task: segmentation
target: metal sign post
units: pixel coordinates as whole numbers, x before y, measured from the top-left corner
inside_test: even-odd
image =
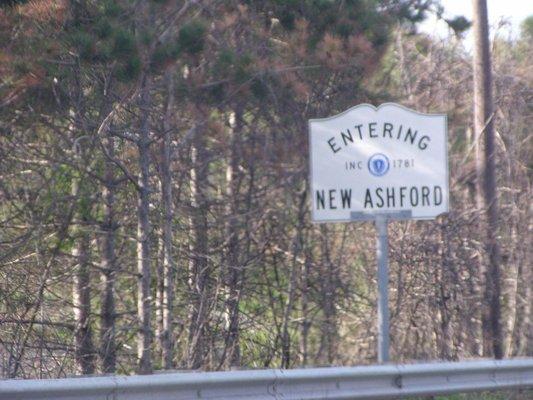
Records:
[[[378,302],[377,306],[378,314],[378,331],[377,350],[379,363],[386,363],[390,361],[390,322],[389,324],[390,316],[388,302],[389,270],[389,263],[388,252],[389,248],[388,241],[388,224],[389,220],[405,220],[412,219],[412,210],[402,210],[395,212],[369,213],[355,212],[351,212],[351,221],[374,221],[377,231],[376,254],[378,286]]]
[[[378,363],[385,363],[390,360],[389,353],[389,343],[390,339],[389,334],[389,319],[388,296],[389,271],[388,262],[388,218],[385,216],[378,216],[375,221],[378,234],[377,243],[377,253],[376,253],[378,273]]]

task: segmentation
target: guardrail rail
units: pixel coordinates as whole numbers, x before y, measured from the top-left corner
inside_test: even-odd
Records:
[[[146,400],[209,399],[213,400],[228,399],[306,399],[391,399],[415,396],[446,394],[473,391],[512,389],[533,389],[533,358],[495,361],[491,360],[411,364],[395,364],[368,366],[316,368],[287,370],[274,369],[221,372],[177,372],[138,376],[108,376],[37,380],[0,380],[0,399],[19,400],[37,399],[42,400]]]

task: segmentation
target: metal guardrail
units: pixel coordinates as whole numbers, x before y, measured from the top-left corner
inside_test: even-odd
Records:
[[[114,376],[37,380],[0,380],[0,399],[19,400],[35,399],[44,400],[85,400],[117,400],[236,399],[306,399],[392,399],[402,397],[517,388],[533,388],[533,358],[499,361],[488,360],[447,363],[436,363],[342,367],[284,370],[258,370],[223,372],[164,373],[140,376]]]

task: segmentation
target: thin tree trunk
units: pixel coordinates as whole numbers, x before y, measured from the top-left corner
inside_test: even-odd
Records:
[[[80,198],[84,195],[80,189],[80,178],[76,177],[73,181],[72,186],[72,194],[74,199],[77,203],[74,219],[74,226],[72,232],[72,236],[75,241],[73,256],[76,261],[73,278],[73,309],[76,323],[75,326],[75,354],[78,371],[82,374],[93,374],[95,371],[94,358],[95,358],[90,321],[91,308],[90,269],[89,261],[90,238],[88,232],[86,231],[87,227],[82,225],[86,219],[79,207],[82,202]]]
[[[163,365],[164,369],[173,369],[173,345],[172,330],[174,295],[174,277],[176,268],[172,250],[173,242],[173,215],[171,161],[171,127],[172,129],[171,117],[174,107],[174,82],[172,70],[168,70],[165,76],[167,91],[167,100],[164,120],[163,123],[164,132],[160,150],[161,154],[160,174],[161,192],[161,200],[163,212],[162,235],[162,262],[163,266],[162,277],[163,282],[161,295],[162,329],[160,333],[160,346],[162,350]]]
[[[503,349],[504,357],[510,357],[516,354],[519,332],[521,314],[525,311],[520,302],[520,280],[525,254],[521,238],[528,237],[527,221],[519,210],[520,194],[513,191],[508,194],[508,199],[511,210],[506,216],[506,223],[503,229],[502,237],[506,239],[507,244],[502,250],[502,260],[506,260],[502,272],[503,285],[502,292],[502,316],[503,334],[504,338]],[[505,161],[507,165],[506,182],[522,183],[520,170],[514,161],[517,157],[516,140],[515,135],[511,134],[506,137],[505,154]],[[526,250],[529,242],[525,246]]]
[[[101,258],[100,263],[101,274],[100,278],[101,282],[100,327],[100,338],[99,354],[102,373],[114,373],[116,369],[116,347],[115,338],[116,334],[115,323],[115,283],[117,271],[115,245],[115,233],[117,226],[115,218],[115,195],[116,185],[115,166],[112,160],[115,155],[115,140],[109,131],[109,122],[100,133],[105,135],[102,140],[102,150],[104,154],[104,168],[102,184],[103,219],[100,225],[101,233],[99,237]],[[111,87],[111,76],[106,79],[103,89],[103,101],[100,114],[103,122],[105,118],[109,118],[112,107],[112,100],[110,95]]]
[[[191,223],[191,247],[192,253],[190,261],[190,269],[192,288],[192,309],[189,330],[189,345],[188,364],[189,368],[197,369],[201,367],[207,351],[208,340],[207,329],[207,318],[210,305],[209,280],[212,278],[207,257],[208,249],[208,222],[207,218],[208,208],[207,197],[208,175],[208,159],[205,136],[205,130],[201,130],[195,134],[191,151],[192,166],[191,173],[191,204],[192,208]]]
[[[405,59],[403,37],[403,32],[401,26],[397,31],[397,42],[396,44],[398,52],[398,61],[400,65],[400,71],[401,81],[403,85],[404,95],[408,97],[409,102],[411,102],[413,98],[413,93],[411,81],[411,75],[408,71],[408,67]]]
[[[161,360],[161,364],[163,364],[163,330],[164,332],[163,322],[164,294],[165,289],[164,280],[164,268],[163,264],[164,256],[163,231],[163,216],[161,216],[160,227],[158,234],[157,246],[156,276],[156,293],[155,312],[156,322],[155,335],[157,347],[157,355]],[[161,182],[159,182],[159,190],[161,194]]]
[[[517,295],[518,298],[517,305],[518,310],[517,315],[518,317],[514,327],[515,331],[516,349],[514,355],[521,356],[531,355],[533,351],[533,325],[531,322],[531,308],[533,301],[532,291],[533,283],[533,275],[530,264],[528,264],[526,258],[526,262],[521,263],[519,267],[518,274],[519,289]]]
[[[491,63],[489,48],[489,39],[487,9],[486,0],[473,0],[473,23],[475,39],[474,58],[474,108],[476,137],[484,136],[483,180],[484,204],[487,218],[486,229],[486,249],[488,256],[488,267],[486,275],[486,296],[490,309],[490,324],[492,348],[495,358],[499,359],[503,358],[503,342],[501,320],[501,286],[500,253],[498,239],[498,222],[499,214],[497,200],[495,172],[495,160],[496,156],[494,138]]]
[[[302,267],[302,271],[300,281],[301,281],[301,285],[300,289],[301,293],[300,304],[301,302],[301,316],[300,339],[300,350],[302,366],[307,366],[308,362],[308,343],[309,331],[311,324],[309,317],[309,278],[311,259],[310,251],[306,256],[304,265]]]
[[[139,156],[138,201],[137,257],[138,273],[138,313],[139,327],[137,349],[139,364],[139,373],[148,374],[152,372],[152,360],[151,349],[152,339],[151,316],[151,304],[152,300],[150,287],[151,277],[150,225],[149,214],[149,195],[150,191],[149,182],[149,148],[150,144],[149,129],[149,116],[151,103],[150,90],[150,76],[145,72],[142,78],[139,107],[140,111],[140,129],[137,144]]]
[[[465,338],[465,344],[472,355],[480,357],[484,354],[484,311],[483,286],[484,269],[483,266],[483,256],[480,250],[476,252],[476,256],[472,263],[468,263],[467,267],[469,276],[468,282],[469,300],[467,304],[467,329],[460,332]],[[475,151],[475,178],[472,184],[467,187],[465,195],[468,196],[476,213],[472,221],[473,228],[477,230],[477,236],[482,231],[483,225],[479,216],[482,211],[482,156],[480,140],[472,129],[468,129],[466,133],[468,146],[467,149],[474,147]],[[465,335],[468,330],[469,335]]]
[[[303,247],[303,236],[305,209],[307,194],[305,189],[300,195],[299,201],[297,225],[297,229],[293,244],[291,268],[287,298],[285,304],[282,326],[281,344],[282,348],[282,359],[281,368],[289,368],[291,359],[291,340],[289,332],[289,327],[290,317],[294,304],[298,279],[298,257]]]
[[[105,163],[104,182],[102,193],[103,201],[104,216],[101,228],[103,232],[101,243],[101,251],[102,255],[101,262],[101,280],[103,288],[101,298],[101,311],[100,352],[102,370],[105,373],[114,373],[116,369],[115,318],[115,292],[116,266],[115,243],[115,231],[116,227],[115,214],[115,182],[114,165],[112,161],[108,158]],[[114,149],[115,143],[113,137],[107,136],[104,140],[105,149],[110,157],[114,157]]]
[[[90,236],[87,230],[90,202],[89,197],[79,172],[77,170],[72,180],[71,192],[74,203],[74,208],[72,236],[75,242],[73,256],[76,261],[73,278],[73,308],[75,319],[75,355],[78,371],[83,374],[93,374],[95,370],[95,355],[90,317],[91,311],[90,264]],[[85,103],[81,70],[79,60],[76,60],[74,68],[75,88],[75,122],[73,128],[73,144],[72,149],[75,163],[80,166],[84,161],[82,157],[84,153],[82,143],[86,138],[87,129],[85,121]]]
[[[455,285],[452,276],[451,266],[448,261],[449,260],[450,242],[448,238],[448,234],[445,222],[442,222],[440,228],[440,261],[441,271],[436,271],[439,278],[435,284],[438,292],[436,298],[439,299],[440,333],[441,339],[439,345],[439,354],[441,359],[446,360],[451,360],[453,356],[453,340],[452,317],[452,310],[450,310],[452,299],[451,288]]]
[[[239,263],[239,250],[238,213],[239,164],[240,156],[239,152],[240,146],[240,140],[242,133],[242,111],[240,108],[230,115],[230,141],[229,158],[226,173],[226,192],[228,205],[226,210],[228,217],[226,225],[226,233],[228,240],[228,244],[226,254],[226,285],[228,293],[226,304],[228,319],[228,324],[225,349],[227,350],[225,365],[229,367],[240,367],[239,318],[240,287],[242,272],[242,268]]]

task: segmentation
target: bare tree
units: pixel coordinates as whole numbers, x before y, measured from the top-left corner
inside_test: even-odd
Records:
[[[241,143],[243,132],[243,114],[242,107],[238,106],[236,110],[230,113],[229,119],[230,137],[229,155],[226,170],[227,219],[226,226],[227,240],[225,282],[228,293],[226,302],[228,323],[225,349],[227,353],[226,358],[226,365],[233,367],[239,366],[241,361],[239,337],[239,304],[241,295],[243,268],[240,264],[239,233],[239,205],[240,201],[239,192],[241,174],[239,170]]]
[[[72,229],[72,236],[75,241],[73,253],[73,257],[76,262],[74,267],[73,282],[73,307],[76,323],[75,328],[76,358],[79,372],[83,374],[92,374],[95,370],[95,357],[91,321],[91,294],[90,271],[90,259],[89,255],[90,247],[90,236],[88,230],[86,215],[78,209],[74,216],[74,225]],[[81,184],[79,178],[75,178],[72,184],[72,193],[78,204],[83,204],[86,199],[87,193],[82,193]]]
[[[103,202],[103,220],[101,226],[102,231],[101,240],[101,280],[102,284],[101,303],[100,352],[103,373],[111,373],[115,372],[116,366],[116,347],[115,338],[116,334],[115,321],[115,282],[117,275],[116,255],[115,246],[115,233],[117,223],[115,219],[115,193],[116,179],[114,171],[115,166],[110,159],[105,159],[105,165],[102,194]],[[103,145],[107,153],[110,157],[114,157],[115,139],[109,135],[105,139]]]
[[[192,294],[189,333],[188,366],[195,369],[201,367],[208,350],[208,318],[212,294],[210,293],[211,270],[208,255],[209,234],[208,229],[208,218],[209,206],[207,189],[208,191],[209,162],[206,135],[207,131],[205,127],[195,133],[191,149],[191,159],[192,165],[190,173],[191,201],[191,215],[190,220],[191,238],[190,277]],[[199,113],[204,116],[207,114]]]
[[[88,141],[88,132],[86,120],[86,111],[80,60],[76,57],[74,68],[73,112],[74,116],[74,122],[71,128],[72,140],[72,153],[75,169],[72,174],[71,193],[75,205],[73,218],[72,237],[74,241],[73,258],[76,262],[73,277],[73,309],[76,321],[75,330],[75,346],[76,360],[79,372],[83,374],[92,374],[95,370],[95,356],[91,320],[91,303],[90,258],[91,238],[89,230],[89,222],[92,202],[89,195],[86,182],[82,173],[85,160],[85,148]]]
[[[174,83],[173,70],[169,69],[165,74],[165,82],[167,89],[164,119],[163,120],[163,136],[160,148],[160,161],[159,165],[161,192],[162,220],[162,273],[159,274],[160,285],[160,289],[158,293],[158,301],[162,320],[160,336],[160,345],[162,350],[163,362],[164,369],[171,369],[173,366],[173,342],[172,329],[174,298],[174,281],[176,265],[172,249],[173,247],[173,209],[171,163],[171,138],[173,126],[172,121],[172,114],[174,110]]]
[[[151,229],[149,215],[149,205],[150,186],[149,177],[150,157],[149,150],[151,141],[149,119],[151,103],[150,89],[151,79],[147,72],[143,74],[140,90],[139,113],[140,111],[139,137],[136,141],[139,157],[138,204],[137,252],[138,274],[138,307],[139,329],[138,346],[139,372],[147,374],[152,372],[152,360],[151,351],[152,339],[151,316],[151,262],[150,233]]]

